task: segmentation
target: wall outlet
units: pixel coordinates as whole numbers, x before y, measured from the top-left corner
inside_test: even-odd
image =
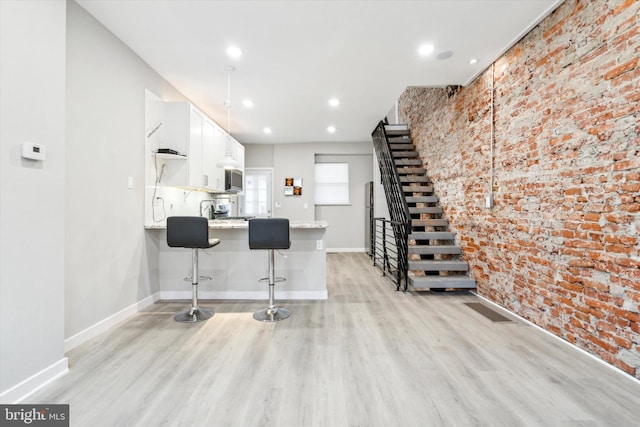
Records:
[[[128,177],[127,184],[128,189],[133,189],[133,177]]]
[[[485,208],[489,209],[493,208],[494,204],[493,196],[489,195],[490,196],[486,196],[485,201]]]
[[[323,248],[323,240],[316,240],[316,249],[318,250],[322,250]]]

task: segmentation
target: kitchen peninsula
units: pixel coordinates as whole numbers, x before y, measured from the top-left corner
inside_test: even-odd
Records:
[[[209,220],[210,237],[220,238],[221,243],[213,248],[200,251],[199,268],[201,275],[213,277],[208,281],[201,281],[199,288],[199,298],[204,299],[268,299],[268,285],[258,280],[267,276],[268,262],[267,252],[260,250],[250,250],[248,244],[248,222],[244,220]],[[324,221],[290,221],[291,249],[280,251],[281,256],[276,253],[276,275],[285,277],[287,281],[276,284],[276,293],[278,300],[291,299],[327,299],[326,274],[326,252],[324,242],[324,237],[328,224]],[[144,227],[158,239],[159,256],[158,267],[160,290],[160,299],[191,299],[191,284],[183,280],[191,271],[191,251],[187,249],[167,247],[166,238],[166,224],[162,222]]]

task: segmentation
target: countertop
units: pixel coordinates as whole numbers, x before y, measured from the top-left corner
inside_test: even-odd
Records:
[[[209,220],[208,223],[210,229],[248,229],[248,221],[242,220]],[[325,221],[296,221],[292,220],[290,223],[290,229],[324,229],[328,228],[328,223]],[[145,225],[145,229],[154,230],[161,230],[166,229],[166,222],[162,221],[152,225]]]

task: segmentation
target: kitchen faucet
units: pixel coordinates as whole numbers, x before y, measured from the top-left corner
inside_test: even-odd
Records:
[[[203,214],[203,204],[205,203],[209,203],[211,209],[212,202],[216,202],[212,199],[205,199],[200,202],[199,214],[202,218]]]

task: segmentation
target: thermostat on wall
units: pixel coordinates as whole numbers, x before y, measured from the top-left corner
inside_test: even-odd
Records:
[[[45,145],[27,142],[22,143],[22,157],[28,159],[41,161],[46,159],[46,147]]]

